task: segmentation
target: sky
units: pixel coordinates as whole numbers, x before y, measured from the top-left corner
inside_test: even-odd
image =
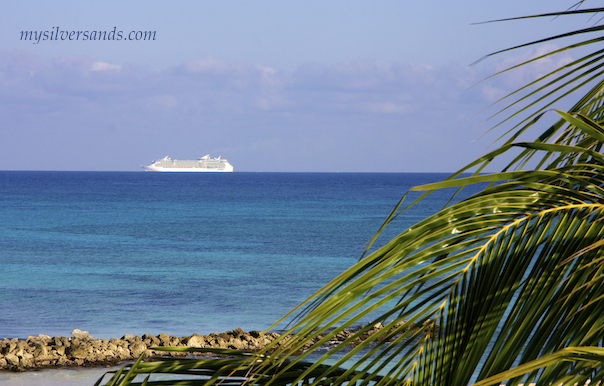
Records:
[[[585,17],[476,24],[484,21],[568,9],[574,1],[469,0],[465,1],[337,0],[256,0],[104,1],[100,2],[11,0],[0,2],[0,170],[142,171],[141,166],[168,155],[174,159],[195,159],[207,154],[228,159],[237,171],[268,172],[453,172],[486,152],[501,131],[488,133],[493,102],[550,68],[570,60],[570,53],[524,69],[485,80],[488,76],[509,65],[537,55],[544,47],[516,50],[470,65],[488,53],[594,23]],[[114,39],[97,40],[101,32]],[[37,32],[26,39],[22,32]],[[143,31],[154,38],[143,39]]]

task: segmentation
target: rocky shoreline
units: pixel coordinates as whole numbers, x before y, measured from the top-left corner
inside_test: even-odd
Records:
[[[145,351],[147,356],[160,355],[169,355],[178,356],[184,354],[176,353],[155,352],[147,348],[164,346],[177,347],[195,347],[232,349],[250,351],[257,351],[280,335],[276,333],[264,334],[260,331],[243,332],[240,328],[223,333],[215,333],[205,336],[195,334],[191,336],[179,337],[162,334],[155,336],[148,334],[141,336],[134,336],[129,334],[117,339],[94,339],[85,331],[73,330],[70,337],[51,337],[47,335],[29,336],[26,340],[12,339],[7,338],[0,340],[0,370],[9,371],[23,371],[62,367],[95,367],[116,365],[121,362],[135,360]]]
[[[85,331],[73,330],[70,337],[51,337],[47,335],[30,336],[25,340],[7,338],[0,340],[0,371],[22,371],[66,367],[93,367],[118,365],[120,362],[136,360],[143,353],[148,357],[157,355],[162,356],[186,356],[188,353],[158,351],[150,350],[149,347],[191,347],[228,349],[252,352],[260,350],[281,335],[275,332],[267,333],[260,331],[244,332],[241,328],[221,333],[212,333],[206,336],[196,335],[179,337],[162,334],[155,336],[148,334],[137,336],[129,334],[117,339],[94,339]],[[383,324],[375,323],[349,330],[342,331],[332,338],[328,345],[345,341],[360,329],[364,329],[364,333],[354,339],[351,345],[356,345],[384,328]],[[421,325],[408,324],[405,329],[422,329],[431,323],[429,319]],[[395,328],[402,326],[399,322]]]

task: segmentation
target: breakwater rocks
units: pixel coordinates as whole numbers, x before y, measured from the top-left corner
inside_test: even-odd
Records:
[[[46,335],[30,336],[26,340],[12,339],[0,339],[0,370],[22,371],[58,367],[92,367],[116,365],[121,362],[135,360],[144,352],[146,357],[155,356],[168,356],[181,357],[189,354],[178,352],[157,352],[148,348],[165,346],[174,347],[190,347],[232,349],[251,352],[260,350],[279,336],[279,333],[265,333],[258,331],[245,332],[240,328],[224,333],[213,333],[206,336],[195,335],[184,337],[169,336],[163,333],[157,336],[145,334],[141,337],[128,334],[118,339],[94,339],[85,331],[73,330],[70,337],[51,337]],[[330,346],[339,344],[354,336],[347,344],[354,347],[375,334],[381,332],[375,340],[380,341],[387,339],[389,341],[404,332],[424,333],[427,329],[439,329],[433,321],[427,320],[421,324],[399,322],[392,330],[384,330],[384,325],[379,322],[342,331],[332,337],[324,346]],[[320,335],[301,349],[304,350],[323,339],[327,335]]]
[[[19,371],[58,367],[66,367],[83,366],[90,367],[115,365],[123,361],[135,360],[145,351],[147,356],[160,355],[185,356],[181,353],[155,353],[148,347],[169,346],[204,347],[257,351],[280,335],[276,333],[263,334],[259,331],[245,332],[239,329],[222,333],[213,333],[206,336],[194,335],[186,337],[169,336],[165,334],[155,336],[148,334],[141,336],[126,335],[118,339],[95,339],[86,332],[78,330],[72,331],[71,337],[51,337],[46,335],[30,336],[26,340],[12,339],[0,339],[0,370]]]

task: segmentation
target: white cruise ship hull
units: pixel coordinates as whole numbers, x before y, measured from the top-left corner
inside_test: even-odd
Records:
[[[211,158],[207,155],[196,160],[173,160],[167,156],[162,159],[154,161],[151,165],[146,166],[142,165],[141,166],[145,171],[158,172],[233,172],[233,166],[225,159],[221,159],[221,157],[215,158]]]
[[[229,165],[231,167],[219,168],[214,168],[192,167],[156,167],[152,165],[148,166],[141,166],[145,171],[156,172],[233,172],[233,167]]]

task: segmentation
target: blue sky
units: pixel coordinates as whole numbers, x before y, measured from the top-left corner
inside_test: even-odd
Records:
[[[583,17],[471,25],[476,22],[529,14],[563,10],[575,3],[567,1],[492,1],[488,0],[407,2],[390,0],[308,1],[119,1],[89,2],[55,1],[4,1],[0,5],[0,170],[140,170],[140,166],[167,155],[179,159],[197,158],[208,153],[228,159],[237,171],[452,172],[487,151],[495,135],[484,135],[490,125],[479,125],[491,114],[482,111],[501,96],[558,63],[570,60],[568,53],[545,63],[485,81],[480,81],[506,65],[537,55],[537,48],[496,56],[473,66],[468,65],[489,52],[594,23]],[[154,41],[116,41],[49,40],[37,42],[20,40],[21,31],[122,31],[124,37],[132,31],[155,31]]]

